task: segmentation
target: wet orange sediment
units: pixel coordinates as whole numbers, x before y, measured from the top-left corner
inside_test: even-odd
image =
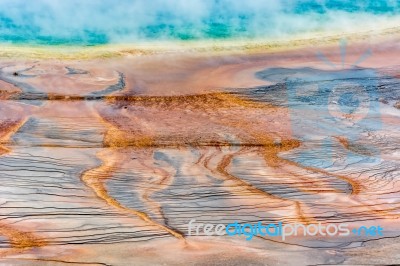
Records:
[[[297,181],[302,184],[299,189],[305,192],[330,193],[339,191],[330,187],[323,178],[314,181],[304,173],[296,173],[296,168],[333,177],[345,181],[351,188],[350,200],[354,204],[359,197],[353,197],[367,192],[367,187],[356,177],[335,174],[316,168],[308,167],[280,157],[279,153],[290,151],[301,146],[300,141],[292,138],[289,131],[274,130],[272,124],[263,133],[263,128],[259,126],[260,118],[251,113],[257,110],[268,115],[272,113],[281,113],[283,108],[271,106],[263,103],[253,102],[229,93],[206,93],[208,94],[173,96],[137,96],[125,95],[101,96],[102,102],[115,107],[115,116],[96,110],[98,117],[106,126],[103,142],[103,150],[96,155],[101,161],[100,165],[82,173],[81,180],[96,196],[98,200],[125,215],[133,216],[179,239],[184,239],[183,234],[157,220],[150,214],[122,205],[107,189],[106,182],[112,178],[126,160],[126,148],[136,150],[144,147],[149,153],[160,147],[200,147],[205,146],[216,147],[218,151],[212,154],[201,152],[196,164],[203,163],[206,168],[232,182],[236,188],[240,188],[232,193],[242,193],[246,196],[263,195],[262,200],[268,204],[276,202],[283,202],[294,212],[290,215],[302,223],[314,223],[314,218],[307,214],[307,203],[269,193],[256,185],[231,173],[229,168],[236,155],[252,150],[256,150],[272,171],[271,175],[281,176],[283,170],[292,178],[285,184],[297,187]],[[167,188],[173,178],[170,173],[162,168],[147,162],[147,157],[142,157],[137,162],[145,167],[154,171],[158,178],[150,183],[153,187],[139,191],[145,204],[162,215],[162,204],[151,199],[154,192]],[[14,225],[0,224],[0,234],[8,238],[13,252],[46,245],[46,241],[41,239],[33,233],[15,229]],[[150,122],[154,122],[155,126],[143,127],[141,122],[146,119],[140,115],[127,117],[129,123],[133,124],[133,127],[125,126],[125,122],[119,114],[124,105],[128,106],[149,108],[158,110],[159,114],[154,115]],[[22,121],[11,124],[0,124],[0,155],[11,151],[3,145],[7,143],[12,135],[27,121]],[[41,96],[43,100],[54,101],[87,101],[88,97],[79,95],[65,95],[56,93]],[[205,132],[229,133],[238,139],[239,143],[233,143],[228,139],[208,134],[201,138],[197,136]],[[397,218],[399,217],[388,213],[398,209],[395,207],[382,210],[371,210],[375,215]],[[180,130],[179,123],[185,124],[189,127],[198,120],[198,124],[190,128],[190,133],[184,132],[178,135],[168,135]],[[229,147],[233,145],[239,147],[239,153],[222,154],[222,145]],[[348,206],[355,209],[353,215],[364,215],[357,207],[366,207],[379,208],[378,205],[372,206],[358,201],[360,206]],[[0,91],[0,100],[14,97],[18,93],[10,90],[4,92]],[[226,126],[226,131],[214,128],[205,122],[211,118],[215,118],[215,124]],[[187,111],[194,112],[193,120],[180,120],[179,115]],[[339,142],[348,150],[352,145],[344,137]],[[211,167],[212,159],[221,154],[221,156],[215,168]],[[163,119],[168,116],[175,116],[169,127]],[[278,124],[285,121],[278,116],[275,120]],[[197,134],[196,129],[205,129]],[[324,190],[313,189],[319,186]],[[168,113],[171,109],[177,113]],[[165,134],[162,134],[165,127]]]
[[[146,168],[152,171],[159,176],[161,176],[161,178],[156,181],[148,183],[151,185],[151,186],[143,192],[142,197],[147,205],[152,209],[156,209],[158,214],[161,216],[164,221],[164,223],[166,223],[166,219],[161,205],[155,201],[151,199],[152,194],[153,194],[158,191],[160,191],[168,187],[168,183],[171,183],[172,179],[171,175],[165,170],[160,167],[155,167],[154,165],[150,166],[146,164],[146,163],[143,159],[139,159],[139,163]]]
[[[346,176],[335,174],[313,167],[308,167],[286,159],[280,157],[277,155],[281,152],[288,151],[300,147],[301,143],[297,140],[290,139],[286,140],[282,140],[281,144],[277,145],[271,143],[271,139],[264,137],[260,138],[266,143],[266,147],[263,153],[265,159],[268,164],[272,167],[281,167],[283,163],[283,165],[291,165],[305,170],[309,170],[313,172],[335,177],[344,181],[350,185],[352,190],[351,194],[360,194],[361,184]]]
[[[17,249],[23,249],[36,247],[40,247],[46,245],[46,241],[37,237],[33,233],[19,230],[20,229],[15,229],[15,227],[4,223],[0,223],[0,234],[8,238],[10,243],[11,247]]]
[[[292,161],[284,160],[289,164],[311,171],[329,176],[333,176],[336,178],[344,181],[351,186],[351,195],[355,196],[360,194],[366,189],[362,182],[363,181],[356,181],[352,178],[347,176],[335,174],[318,168],[302,166]],[[375,205],[366,204],[355,198],[353,200],[362,206],[367,207],[370,212],[380,218],[383,214],[386,217],[394,219],[399,219],[400,215],[390,213],[390,211],[394,211],[398,209],[397,207],[390,208],[383,210],[379,210],[375,209]],[[351,143],[349,142],[347,138],[341,136],[335,137],[343,147],[348,150],[353,152],[360,153],[353,148]]]
[[[98,197],[105,201],[108,205],[126,213],[135,215],[150,225],[153,225],[179,239],[184,239],[184,236],[182,234],[152,220],[146,213],[129,208],[125,207],[111,196],[110,195],[105,187],[104,182],[111,177],[113,173],[118,167],[120,163],[118,156],[112,155],[110,157],[109,153],[117,153],[118,151],[113,149],[109,149],[98,153],[97,156],[103,163],[98,167],[90,170],[85,171],[81,176],[81,178],[85,185],[86,185],[92,189]]]
[[[7,121],[0,122],[0,144],[6,144],[9,140],[13,134],[19,130],[26,122],[29,119],[25,118],[18,121]]]
[[[184,95],[164,96],[137,96],[125,95],[105,96],[104,99],[110,103],[116,103],[132,105],[137,104],[143,106],[148,106],[169,109],[171,108],[188,107],[195,109],[208,110],[235,107],[260,108],[276,108],[271,105],[255,102],[236,96],[232,93],[216,92],[210,92],[212,93]]]
[[[310,224],[312,221],[312,217],[306,217],[303,213],[300,202],[282,198],[271,194],[247,182],[242,179],[235,176],[229,173],[226,168],[229,166],[235,154],[230,154],[224,156],[220,162],[217,167],[217,171],[219,172],[231,180],[233,180],[240,184],[240,186],[246,189],[255,194],[259,195],[263,195],[271,199],[290,202],[294,204],[297,214],[299,222],[306,224]]]
[[[201,112],[206,113],[216,109],[220,111],[226,109],[229,113],[229,108],[235,107],[268,109],[269,111],[278,109],[271,106],[254,102],[226,93],[212,93],[203,95],[175,96],[163,97],[159,96],[155,97],[126,97],[125,102],[120,104],[134,105],[136,103],[146,106],[155,106],[161,110],[159,112],[180,106],[186,106]],[[105,146],[124,147],[128,146],[139,147],[146,147],[150,146],[157,147],[163,147],[162,143],[158,141],[157,136],[154,132],[149,132],[147,137],[142,134],[136,134],[132,131],[122,130],[116,129],[115,126],[111,126],[106,134],[105,141]],[[249,143],[243,145],[244,147],[248,145],[257,147],[261,146],[264,151],[264,157],[268,164],[276,166],[279,161],[278,153],[282,151],[287,151],[300,146],[300,141],[289,139],[284,139],[278,145],[274,142],[274,138],[266,134],[260,134],[254,133],[254,123],[247,133],[251,136],[257,136],[251,140],[248,139]],[[228,179],[237,183],[242,187],[253,193],[263,195],[275,200],[292,202],[295,207],[302,222],[310,222],[304,215],[301,210],[300,203],[296,201],[281,198],[270,194],[239,178],[232,175],[226,170],[235,154],[230,154],[224,156],[218,165],[216,170]],[[201,146],[205,145],[216,146],[230,146],[230,143],[211,139],[198,142],[190,140],[190,135],[186,140],[184,135],[181,139],[172,139],[168,142],[169,146]],[[235,117],[235,120],[229,119],[229,122],[221,120],[220,123],[227,124],[233,128],[242,128],[249,125],[244,114],[244,117]],[[204,164],[207,169],[207,163],[213,157],[211,156],[204,158]],[[111,100],[113,102],[117,102],[115,98]],[[198,161],[198,163],[202,160],[202,156]]]
[[[21,118],[6,119],[2,121],[0,121],[0,156],[10,152],[12,150],[5,146],[7,145],[5,144],[9,143],[11,137],[27,122],[28,118],[29,117],[19,117]]]
[[[343,147],[349,151],[363,155],[372,155],[365,150],[359,147],[357,147],[353,144],[346,138],[341,136],[337,136],[336,138]],[[373,205],[366,205],[358,201],[356,202],[358,202],[364,206],[368,207],[371,212],[379,216],[384,215],[393,219],[397,219],[400,217],[400,213],[399,215],[389,213],[391,212],[389,211],[394,211],[398,209],[398,207],[388,208],[384,210],[377,210],[375,204]],[[360,193],[362,188],[361,181],[358,185],[359,189],[358,193]]]
[[[154,139],[150,136],[146,136],[142,134],[137,134],[132,137],[132,134],[130,134],[126,132],[115,127],[111,126],[107,131],[105,135],[104,140],[103,142],[105,147],[117,148],[120,147],[151,147],[155,145]]]
[[[108,147],[108,149],[98,153],[97,156],[103,163],[98,167],[87,171],[82,174],[81,178],[85,184],[93,190],[99,198],[106,200],[107,204],[122,211],[133,214],[137,216],[144,221],[159,228],[164,231],[179,239],[184,239],[183,234],[159,223],[152,220],[146,213],[125,207],[112,197],[105,188],[104,183],[107,179],[111,178],[115,170],[117,170],[124,161],[122,157],[118,155],[118,149],[125,147],[137,148],[144,147],[149,147],[153,146],[153,141],[152,137],[141,135],[140,137],[130,138],[131,135],[119,129],[108,122],[103,117],[99,116],[98,117],[107,128],[103,141],[104,147]],[[160,180],[160,184],[164,182],[167,178],[168,173],[162,172],[164,178]],[[149,193],[144,193],[143,197],[149,202],[151,202]],[[159,210],[160,214],[162,214],[161,208],[157,203],[152,204]],[[113,153],[113,156],[108,156],[108,152]]]
[[[267,133],[261,132],[252,124],[244,119],[239,124],[235,124],[232,126],[238,126],[243,127],[247,129],[249,134],[255,138],[262,146],[261,153],[266,162],[268,166],[275,168],[280,168],[284,165],[294,165],[299,168],[309,170],[315,172],[327,174],[327,172],[321,170],[316,168],[306,167],[302,165],[296,163],[279,157],[279,153],[292,150],[300,147],[302,143],[298,140],[289,138],[276,140],[276,136]],[[298,215],[300,221],[307,224],[313,222],[313,218],[305,216],[302,210],[300,202],[286,199],[286,201],[292,202],[295,204]],[[354,192],[354,189],[358,184],[351,179],[347,177],[337,175],[333,175],[340,179],[344,180],[352,186],[352,192]],[[337,191],[335,189],[331,189],[327,192]],[[275,107],[270,106],[267,106],[267,108],[271,109]],[[305,176],[301,179],[307,179]],[[276,197],[278,198],[282,200],[282,198]],[[357,193],[359,191],[355,191]]]
[[[349,145],[350,145],[348,140],[347,139],[347,138],[339,136],[335,138],[339,141],[340,145],[341,144],[347,149],[349,149]]]
[[[257,121],[250,121],[248,114],[253,110],[267,111],[267,113],[281,113],[282,108],[255,102],[241,98],[229,93],[208,93],[210,94],[179,96],[117,96],[107,97],[108,102],[114,105],[117,112],[127,106],[152,108],[159,111],[160,117],[156,116],[151,118],[151,122],[156,123],[156,127],[143,128],[139,126],[142,118],[138,115],[133,121],[138,121],[137,126],[130,127],[118,121],[118,117],[109,116],[106,112],[100,110],[99,115],[108,128],[104,138],[104,146],[115,149],[129,147],[139,148],[144,147],[171,147],[232,146],[230,142],[222,139],[207,137],[203,139],[195,137],[198,127],[207,127],[207,125],[200,124],[193,128],[190,134],[185,133],[167,140],[161,139],[160,130],[166,127],[165,134],[179,130],[172,125],[167,125],[162,118],[162,114],[171,110],[182,112],[190,110],[200,117],[205,114],[209,119],[214,116],[218,118],[216,123],[227,127],[242,141],[239,145],[243,147],[258,147],[268,166],[275,168],[280,168],[285,165],[294,166],[301,169],[337,178],[346,182],[351,186],[351,195],[357,195],[361,193],[363,187],[361,183],[350,177],[331,173],[321,169],[305,166],[279,157],[279,153],[295,149],[301,146],[300,141],[290,138],[288,132],[263,132],[258,127]],[[247,190],[256,194],[260,194],[275,200],[292,202],[296,210],[298,219],[306,224],[313,221],[312,217],[308,217],[303,213],[301,202],[282,198],[272,195],[229,173],[227,168],[235,154],[224,155],[217,166],[216,170],[225,177],[239,184]],[[97,194],[116,208],[127,210],[108,195],[103,186],[86,177],[86,183],[95,190]],[[203,154],[196,163],[203,161],[204,166],[209,169],[207,165],[213,154],[207,157]],[[161,173],[164,177],[156,184],[160,185],[165,181],[165,173]],[[149,201],[151,195],[147,192],[143,197]],[[329,189],[322,192],[334,192],[336,189]],[[101,173],[107,169],[98,168]],[[139,217],[142,213],[134,211]],[[147,215],[142,219],[150,220]],[[240,133],[240,130],[245,131],[246,134]],[[275,141],[278,135],[280,141]],[[178,116],[175,121],[180,122]],[[243,109],[242,113],[236,112]],[[213,127],[208,129],[213,132]],[[173,236],[176,232],[170,232]],[[104,161],[108,160],[105,156]]]
[[[230,154],[223,156],[223,157],[219,163],[216,168],[216,170],[224,176],[231,180],[235,181],[237,183],[242,187],[255,194],[260,194],[268,197],[269,198],[282,201],[286,201],[285,200],[279,197],[277,197],[264,191],[245,181],[231,174],[227,171],[227,167],[230,165],[233,158],[239,152],[231,154]]]
[[[18,254],[30,249],[42,247],[47,245],[49,243],[44,239],[40,238],[34,234],[34,233],[17,229],[13,226],[2,222],[0,225],[0,235],[6,237],[10,245],[10,249],[7,249],[3,251],[0,251],[0,257],[3,257]]]
[[[12,151],[4,145],[9,141],[9,140],[12,135],[27,121],[20,122],[22,121],[4,121],[0,123],[0,156],[8,153]]]
[[[342,191],[331,187],[328,182],[327,180],[322,179],[314,179],[310,178],[305,175],[296,173],[293,170],[285,169],[282,167],[279,169],[284,172],[284,173],[297,179],[301,181],[300,183],[304,186],[300,187],[301,191],[309,193],[341,193]]]
[[[21,89],[9,83],[2,80],[0,80],[0,100],[6,100],[10,99],[21,92]]]
[[[335,177],[348,183],[351,187],[351,194],[356,195],[360,193],[362,187],[361,182],[358,182],[351,178],[343,175],[334,174],[318,168],[312,167],[304,166],[295,162],[279,157],[278,154],[281,152],[288,151],[300,147],[301,143],[297,140],[291,139],[286,140],[282,140],[281,145],[275,145],[271,144],[271,139],[267,137],[260,137],[265,144],[270,148],[265,150],[264,156],[266,160],[272,167],[276,167],[280,166],[280,163],[292,165],[302,169],[309,170],[313,172]]]
[[[347,138],[341,136],[337,136],[336,138],[343,147],[348,150],[354,153],[367,156],[373,156],[374,154],[373,152],[369,150],[365,147],[359,144],[350,142]]]
[[[205,113],[208,111],[212,111],[211,107],[221,109],[240,106],[244,108],[265,108],[267,106],[249,101],[224,93],[210,93],[212,94],[180,96],[112,96],[105,98],[111,103],[134,105],[157,108],[161,112],[173,108],[187,108],[199,112]],[[112,119],[105,117],[100,114],[100,119],[107,124],[107,131],[103,142],[105,147],[157,147],[166,146],[171,147],[188,146],[201,146],[206,145],[215,146],[229,146],[229,143],[220,140],[206,139],[197,142],[190,139],[190,136],[185,136],[181,139],[173,139],[166,141],[161,141],[157,134],[151,130],[145,130],[139,126],[128,131],[121,128],[117,127]],[[135,123],[135,121],[141,118],[129,117],[130,123]]]
[[[24,231],[17,229],[13,226],[3,222],[0,222],[0,234],[8,239],[12,249],[4,252],[0,252],[0,256],[10,255],[13,254],[18,253],[25,249],[30,248],[45,246],[47,243],[47,241],[38,237],[34,234],[30,232]],[[17,121],[6,121],[0,124],[0,156],[11,152],[11,149],[4,146],[9,140],[14,133],[18,131],[18,129],[24,125],[28,118]]]
[[[0,256],[10,255],[19,253],[26,249],[45,246],[48,242],[46,240],[38,237],[34,233],[18,229],[16,227],[5,222],[0,222],[0,235],[8,239],[8,241],[12,249],[0,252]],[[11,104],[9,109],[6,103],[4,112],[8,113],[13,112],[10,118],[6,113],[5,119],[0,122],[0,156],[10,153],[12,150],[6,146],[9,142],[12,136],[25,124],[29,117],[21,117],[17,118],[14,116],[23,115],[17,111],[23,111],[19,106],[16,111]],[[0,80],[0,101],[8,100],[17,95],[22,91],[20,89],[9,83]]]

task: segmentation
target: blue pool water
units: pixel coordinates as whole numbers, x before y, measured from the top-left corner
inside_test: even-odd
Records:
[[[100,44],[144,41],[165,39],[172,40],[189,40],[243,38],[276,38],[317,31],[345,30],[358,25],[365,25],[366,29],[374,27],[374,23],[383,22],[398,19],[400,1],[387,1],[377,0],[373,1],[329,0],[324,1],[318,0],[283,0],[279,1],[249,0],[245,1],[235,0],[145,0],[132,1],[124,0],[71,0],[67,1],[55,0],[37,0],[28,2],[23,0],[1,0],[0,5],[0,42],[13,43],[53,44],[95,45]]]

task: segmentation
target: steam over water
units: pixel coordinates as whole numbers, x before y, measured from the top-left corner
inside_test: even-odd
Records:
[[[399,25],[399,1],[353,1],[349,0],[343,1],[332,0],[320,1],[294,0],[269,1],[259,0],[238,1],[220,0],[195,0],[191,1],[177,0],[156,0],[152,1],[142,0],[133,1],[125,0],[118,1],[108,0],[96,1],[92,0],[82,1],[78,0],[62,1],[39,0],[29,3],[23,0],[2,0],[0,4],[0,43],[64,44],[91,45],[114,43],[131,43],[156,40],[204,40],[242,38],[246,39],[263,38],[273,40],[279,38],[286,38],[304,34],[318,33],[366,31]]]

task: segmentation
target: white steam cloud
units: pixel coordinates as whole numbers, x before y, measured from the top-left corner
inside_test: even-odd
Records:
[[[252,38],[256,37],[269,38],[276,38],[311,32],[341,31],[346,32],[357,30],[356,26],[365,31],[372,30],[385,26],[399,25],[399,18],[397,11],[397,1],[349,1],[267,0],[248,0],[244,1],[228,0],[72,0],[65,1],[59,0],[37,0],[28,2],[24,0],[1,0],[0,5],[0,41],[21,42],[72,42],[83,43],[132,42],[151,39],[187,39],[233,37]]]

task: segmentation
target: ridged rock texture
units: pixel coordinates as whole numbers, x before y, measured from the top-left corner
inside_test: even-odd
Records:
[[[0,264],[9,265],[310,265],[378,265],[399,263],[399,208],[400,110],[396,107],[400,99],[397,67],[361,67],[339,71],[316,66],[309,51],[282,54],[214,56],[196,55],[157,55],[85,60],[0,60]],[[378,225],[384,227],[384,236],[312,237],[297,236],[282,240],[278,238],[257,236],[247,242],[243,236],[189,236],[187,223],[194,218],[197,223],[226,224],[234,222],[247,223],[348,223],[350,227]],[[347,116],[335,116],[334,112],[342,112],[343,98],[332,98],[329,93],[341,85],[359,86],[367,92],[368,98],[355,96],[354,104],[368,103],[368,111],[359,117],[350,111]]]

